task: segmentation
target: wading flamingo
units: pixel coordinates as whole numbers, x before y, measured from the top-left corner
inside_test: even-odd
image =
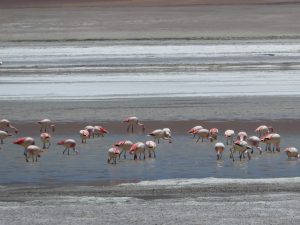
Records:
[[[146,149],[148,152],[149,158],[153,157],[152,156],[152,151],[153,153],[154,158],[156,158],[156,154],[155,151],[157,146],[155,142],[153,141],[146,141],[145,145]]]
[[[6,138],[11,136],[13,135],[5,131],[0,130],[0,143],[3,144],[4,143],[4,139],[6,139]]]
[[[160,139],[161,139],[170,141],[168,142],[171,143],[172,143],[172,139],[171,132],[169,128],[166,128],[162,129],[157,129],[148,134],[148,136],[150,136],[154,137],[154,141],[158,140],[157,141],[158,144]]]
[[[117,156],[118,158],[120,154],[120,150],[116,147],[113,147],[109,149],[108,152],[108,158],[107,162],[110,163],[112,160],[113,164],[116,164]]]
[[[203,127],[199,125],[196,126],[190,129],[187,133],[192,134],[193,134],[193,140],[195,138],[197,131],[201,130],[202,128],[203,130]]]
[[[79,133],[81,138],[81,142],[83,143],[87,143],[86,142],[89,137],[90,136],[89,131],[85,130],[80,130]]]
[[[24,154],[26,157],[26,148],[31,145],[35,145],[35,140],[31,137],[20,137],[22,138],[18,138],[15,142],[14,140],[13,144],[21,145],[20,146],[24,147],[25,151],[24,149]]]
[[[70,148],[74,150],[73,151],[77,154],[78,154],[78,150],[76,150],[76,141],[72,139],[68,139],[60,141],[56,144],[61,145],[63,145],[65,148],[63,152],[64,155],[66,150],[68,154],[69,156],[69,152]]]
[[[15,127],[11,125],[10,121],[6,119],[2,119],[1,121],[0,119],[0,129],[3,128],[3,129],[8,128],[13,129],[16,134],[18,133],[18,129]]]
[[[211,143],[212,141],[212,137],[211,139],[209,130],[205,129],[202,129],[198,131],[197,130],[196,134],[198,137],[199,138],[195,141],[198,142],[201,138],[201,142],[203,142],[204,139],[206,139],[210,141]]]
[[[289,148],[285,148],[284,151],[284,153],[285,151],[289,159],[290,158],[294,157],[296,158],[300,158],[300,154],[298,152],[297,148],[293,147],[287,147]]]
[[[217,160],[220,160],[222,158],[222,154],[225,149],[225,147],[223,143],[219,142],[215,144],[215,149],[217,156]]]
[[[210,132],[210,137],[212,138],[211,141],[216,140],[217,140],[219,131],[217,128],[211,128],[209,132]]]
[[[260,154],[262,154],[262,150],[260,146],[259,147],[260,141],[260,139],[256,136],[252,136],[248,138],[247,141],[248,145],[252,146],[251,147],[251,154],[253,154],[253,147],[255,147],[258,151],[259,149]]]
[[[119,158],[124,151],[124,159],[126,159],[126,152],[130,152],[129,151],[133,144],[131,141],[127,140],[124,140],[120,141],[114,144],[114,146],[118,147],[122,150],[121,151],[119,155]]]
[[[238,133],[237,136],[237,140],[244,141],[246,141],[248,136],[246,132],[242,131]]]
[[[47,129],[51,129],[53,133],[55,130],[55,126],[50,119],[44,119],[40,121],[38,121],[38,124],[40,124],[40,130],[41,134],[43,132],[47,132]]]
[[[229,140],[231,145],[232,143],[233,145],[234,134],[235,134],[234,130],[229,130],[231,129],[227,130],[226,130],[224,134],[224,135],[226,138],[226,145],[229,145]]]
[[[104,137],[104,135],[109,133],[108,130],[101,126],[94,126],[94,131],[93,135],[97,135],[99,138],[100,136]]]
[[[230,150],[231,154],[230,152],[230,158],[232,158],[234,162],[234,154],[235,152],[239,152],[239,157],[241,161],[242,156],[246,155],[244,154],[246,153],[248,157],[249,161],[251,158],[250,154],[248,150],[252,148],[247,144],[247,142],[246,141],[238,140],[234,142],[234,144]]]
[[[139,119],[137,118],[139,117],[131,116],[132,117],[128,117],[123,120],[123,123],[127,123],[128,124],[127,129],[128,134],[131,127],[131,133],[133,134],[134,125],[138,125],[138,126],[142,127],[142,131],[145,132],[145,128],[144,124],[140,123]]]
[[[89,125],[85,127],[84,126],[84,130],[86,130],[90,133],[89,134],[88,138],[91,138],[91,135],[94,139],[94,126]]]
[[[141,155],[143,154],[144,157],[143,158],[145,161],[145,144],[141,142],[136,142],[138,143],[133,144],[129,151],[130,154],[134,154],[134,160],[138,159],[137,158],[138,153],[139,154],[139,158],[141,161]]]
[[[29,145],[25,150],[25,155],[24,153],[25,157],[27,163],[29,160],[27,159],[32,158],[33,162],[37,162],[37,158],[41,156],[41,153],[43,153],[43,150],[38,147],[39,146],[33,145]]]
[[[255,132],[259,134],[259,137],[264,136],[269,133],[273,133],[274,131],[273,127],[264,125],[260,125],[262,126],[257,127],[255,131]]]
[[[276,151],[280,152],[280,143],[281,139],[280,135],[275,133],[270,133],[272,134],[267,134],[259,139],[263,142],[266,143],[266,149],[264,150],[268,151],[267,150],[271,151],[272,145],[273,143],[273,147],[272,151],[274,152],[275,148],[276,150]]]
[[[48,150],[51,145],[50,141],[51,139],[51,135],[47,133],[42,133],[40,136],[41,140],[43,144],[43,149],[46,149],[47,148]],[[46,148],[46,144],[48,144],[48,145]]]

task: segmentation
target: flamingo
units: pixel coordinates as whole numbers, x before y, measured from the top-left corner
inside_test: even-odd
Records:
[[[260,140],[257,136],[252,136],[248,138],[247,141],[248,145],[250,145],[252,150],[251,149],[251,154],[253,154],[253,147],[254,147],[259,150],[260,154],[262,154],[262,150],[260,146],[259,148]]]
[[[114,165],[115,164],[116,164],[117,157],[120,155],[120,150],[118,148],[114,147],[113,147],[109,149],[108,152],[108,159],[107,161],[109,164],[112,159]]]
[[[155,151],[157,146],[155,142],[153,141],[146,141],[145,145],[146,147],[147,152],[148,150],[149,158],[153,157],[152,156],[152,151],[153,153],[154,158],[156,158],[156,154]]]
[[[280,135],[275,133],[270,133],[272,134],[267,134],[259,139],[263,142],[266,143],[266,149],[264,150],[268,151],[267,150],[271,151],[271,147],[272,147],[271,145],[273,144],[273,150],[272,148],[273,153],[275,148],[276,150],[276,151],[280,152],[280,143],[281,139]]]
[[[234,145],[230,149],[231,155],[230,153],[230,158],[232,158],[234,162],[234,154],[235,152],[239,152],[239,157],[241,161],[242,155],[243,157],[246,152],[249,160],[251,159],[250,153],[247,151],[252,148],[248,145],[246,141],[240,140],[238,140],[234,142]]]
[[[126,159],[126,152],[130,152],[129,151],[133,144],[131,141],[127,140],[124,140],[120,141],[114,144],[114,146],[118,147],[122,150],[121,151],[119,155],[120,157],[121,155],[124,151],[124,159]]]
[[[211,141],[216,140],[217,140],[219,131],[217,128],[211,128],[209,132],[210,134],[211,139],[212,137]]]
[[[41,156],[41,153],[43,153],[43,150],[38,147],[39,146],[34,145],[30,145],[26,148],[25,152],[25,156],[26,162],[30,161],[27,159],[32,158],[33,162],[37,162],[37,158]]]
[[[79,133],[81,138],[81,142],[84,143],[86,143],[86,141],[89,137],[90,136],[89,131],[85,130],[80,130]]]
[[[237,136],[237,140],[244,141],[248,140],[247,139],[247,135],[248,136],[246,132],[242,131],[238,133]]]
[[[99,138],[100,136],[104,137],[104,134],[108,134],[109,133],[108,130],[101,126],[94,126],[94,131],[93,135],[97,135]]]
[[[87,130],[89,133],[88,139],[89,138],[92,136],[94,139],[94,126],[89,125],[85,127],[84,126],[84,130]]]
[[[0,143],[3,144],[4,142],[4,138],[5,140],[8,136],[9,137],[13,135],[5,131],[0,130],[0,138],[1,142]]]
[[[217,154],[217,160],[220,160],[222,158],[222,154],[225,149],[225,147],[223,143],[219,142],[215,144],[215,150]]]
[[[158,140],[157,141],[158,144],[160,139],[166,140],[169,140],[169,143],[173,143],[172,142],[171,132],[169,128],[166,128],[162,129],[157,129],[148,134],[148,136],[150,136],[154,137],[154,141]]]
[[[25,151],[24,149],[24,154],[26,157],[26,148],[31,145],[35,145],[35,140],[31,137],[20,137],[22,138],[18,138],[15,142],[14,140],[13,144],[21,145],[20,146],[24,147]]]
[[[206,139],[212,142],[212,139],[211,139],[209,130],[205,129],[202,129],[198,131],[197,130],[196,134],[198,137],[199,138],[195,141],[198,142],[200,139],[201,137],[201,141],[202,143],[204,139]]]
[[[71,147],[75,153],[78,154],[78,150],[75,149],[76,145],[76,141],[72,139],[68,139],[60,141],[56,144],[61,145],[63,145],[65,148],[63,152],[64,155],[66,150],[67,151],[69,156],[69,151]]]
[[[231,129],[227,130],[226,130],[224,134],[224,135],[226,138],[226,144],[229,145],[229,140],[231,145],[232,143],[233,145],[234,134],[235,134],[234,130],[229,130]]]
[[[192,134],[193,134],[193,140],[195,138],[197,131],[201,130],[202,128],[203,130],[203,127],[199,125],[195,126],[188,131],[187,133]]]
[[[53,133],[55,130],[55,126],[50,119],[44,119],[40,121],[38,121],[38,124],[40,124],[40,131],[42,134],[43,130],[45,132],[47,132],[47,129],[51,129]]]
[[[288,158],[294,157],[296,158],[300,158],[300,154],[298,152],[297,148],[293,147],[287,147],[289,148],[285,148],[284,151],[287,154]]]
[[[41,140],[43,144],[43,149],[46,149],[47,148],[48,150],[51,144],[50,142],[51,138],[51,135],[47,133],[42,133],[40,136]],[[48,145],[46,148],[46,144],[48,143]]]
[[[257,127],[255,131],[257,133],[259,133],[259,137],[264,136],[269,133],[273,133],[274,131],[273,127],[264,125],[260,125],[262,126]]]
[[[145,128],[144,124],[140,123],[139,119],[137,118],[139,117],[131,116],[132,117],[128,117],[123,120],[123,123],[128,123],[127,130],[128,134],[131,126],[131,131],[133,135],[134,124],[135,125],[137,125],[142,127],[142,131],[145,132]]]
[[[141,142],[136,142],[138,143],[133,144],[129,151],[130,154],[134,154],[134,160],[138,159],[137,158],[137,154],[139,154],[139,159],[141,159],[141,154],[143,154],[144,155],[143,159],[144,157],[144,161],[145,160],[145,144]]]
[[[15,127],[11,125],[10,121],[6,119],[2,119],[1,121],[0,119],[0,128],[4,128],[3,129],[8,127],[12,129],[13,129],[16,134],[18,133],[18,129]]]

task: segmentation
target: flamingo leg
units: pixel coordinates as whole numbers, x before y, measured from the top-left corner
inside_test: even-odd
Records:
[[[153,152],[154,156],[154,158],[156,158],[156,154],[154,150]]]
[[[1,144],[3,144],[3,139],[1,139]]]
[[[133,127],[133,124],[131,129],[132,135],[133,133],[134,125]]]
[[[49,143],[48,141],[48,146],[47,148],[48,150],[51,145],[50,141]]]

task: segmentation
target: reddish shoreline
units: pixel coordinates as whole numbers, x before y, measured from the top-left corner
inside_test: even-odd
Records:
[[[179,135],[186,134],[187,130],[188,130],[194,126],[199,125],[204,127],[209,128],[217,127],[220,131],[221,135],[227,129],[234,129],[235,131],[239,131],[243,130],[250,133],[254,133],[254,131],[258,126],[263,124],[270,125],[274,127],[275,131],[287,133],[295,133],[299,131],[300,124],[300,120],[262,120],[246,121],[242,120],[228,121],[223,121],[219,120],[215,121],[190,120],[174,121],[144,121],[146,128],[146,133],[159,128],[169,127],[172,130],[173,134],[177,134]],[[56,134],[60,135],[77,134],[79,130],[83,128],[88,125],[101,125],[108,129],[111,134],[126,134],[126,125],[120,121],[105,121],[99,122],[95,121],[91,121],[86,123],[80,122],[62,122],[56,123]],[[37,135],[39,131],[39,124],[32,122],[30,123],[14,123],[14,127],[15,126],[20,130],[20,134],[29,135]],[[137,127],[136,132],[137,134],[141,134],[141,132]]]

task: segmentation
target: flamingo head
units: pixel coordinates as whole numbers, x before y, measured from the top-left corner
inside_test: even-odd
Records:
[[[108,130],[102,127],[100,128],[100,132],[104,134],[108,134],[110,132]]]
[[[120,141],[116,143],[115,142],[114,146],[119,147],[125,143],[125,141]]]

